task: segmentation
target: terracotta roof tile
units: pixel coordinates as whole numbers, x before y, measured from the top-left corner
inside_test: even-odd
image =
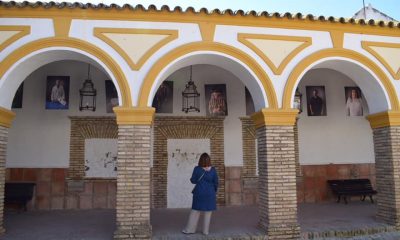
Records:
[[[135,6],[128,4],[121,5],[115,4],[105,5],[107,4],[93,4],[89,3],[85,4],[78,2],[63,2],[59,3],[53,2],[44,2],[40,1],[34,2],[22,1],[24,2],[7,1],[0,1],[0,7],[13,8],[25,8],[29,7],[34,8],[60,8],[58,9],[66,8],[73,9],[77,8],[82,9],[115,9],[119,10],[128,9],[133,11],[137,10],[146,11],[175,12],[182,13],[198,13],[210,15],[213,14],[221,15],[242,16],[264,17],[271,18],[279,18],[296,19],[326,22],[324,21],[343,23],[348,23],[362,25],[378,26],[383,27],[396,28],[394,27],[400,28],[400,22],[395,22],[391,21],[389,22],[373,20],[365,21],[364,19],[342,18],[344,17],[336,18],[332,16],[327,17],[323,16],[315,16],[310,14],[306,15],[299,13],[294,14],[288,12],[283,14],[275,12],[273,13],[268,13],[267,11],[259,12],[253,11],[245,12],[241,10],[234,11],[230,9],[221,10],[217,9],[209,10],[205,8],[201,8],[198,12],[193,7],[189,7],[185,10],[178,6],[172,9],[169,6],[165,5],[158,9],[155,5],[150,5],[146,8],[140,4]]]

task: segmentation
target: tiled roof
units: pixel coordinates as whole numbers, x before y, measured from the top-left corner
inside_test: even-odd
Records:
[[[230,9],[222,10],[217,9],[209,10],[205,8],[201,8],[198,12],[192,6],[184,10],[178,6],[173,9],[166,5],[158,8],[154,5],[151,5],[146,8],[142,5],[133,6],[129,4],[125,4],[121,6],[117,4],[112,4],[108,5],[100,3],[101,4],[93,4],[89,3],[85,4],[77,2],[72,3],[68,2],[57,3],[55,2],[44,2],[40,1],[34,2],[30,2],[26,1],[22,2],[8,1],[10,2],[0,1],[0,7],[13,8],[28,8],[26,7],[35,8],[56,8],[60,9],[64,8],[75,9],[103,9],[130,10],[170,12],[185,13],[192,13],[205,14],[209,15],[213,14],[237,16],[251,16],[255,17],[297,19],[313,21],[347,23],[362,25],[376,26],[394,28],[400,28],[400,22],[389,21],[389,22],[373,20],[373,19],[367,21],[363,19],[346,18],[340,17],[340,18],[320,16],[315,16],[310,14],[306,15],[299,13],[294,14],[288,12],[283,14],[275,12],[273,14],[266,11],[261,12],[251,11],[245,12],[241,10],[234,11]]]

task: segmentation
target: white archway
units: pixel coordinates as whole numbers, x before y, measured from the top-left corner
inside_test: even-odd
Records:
[[[92,65],[106,73],[108,77],[112,80],[117,90],[120,106],[121,104],[121,90],[115,77],[112,73],[102,61],[94,56],[87,53],[81,50],[64,47],[52,47],[50,48],[42,49],[34,52],[24,57],[18,61],[5,73],[0,81],[0,103],[0,107],[11,109],[11,105],[13,100],[14,95],[21,83],[33,72],[44,65],[54,62],[65,60],[73,60],[88,63]]]
[[[216,52],[193,52],[183,56],[168,64],[165,68],[160,71],[153,84],[146,104],[150,107],[155,94],[158,88],[166,78],[176,71],[187,66],[201,64],[214,65],[230,72],[242,81],[242,82],[248,89],[252,95],[256,111],[269,106],[268,104],[267,93],[264,91],[263,86],[259,79],[257,79],[256,74],[244,63],[228,55]]]
[[[369,69],[365,66],[353,60],[341,58],[329,58],[327,59],[323,59],[319,62],[316,62],[314,66],[312,66],[310,70],[313,69],[328,68],[339,72],[347,76],[355,82],[359,86],[363,93],[365,97],[368,104],[370,114],[391,110],[391,105],[390,100],[388,94],[385,89],[381,82],[375,74]]]

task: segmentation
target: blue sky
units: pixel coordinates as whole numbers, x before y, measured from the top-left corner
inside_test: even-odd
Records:
[[[168,5],[171,7],[180,6],[184,9],[192,5],[197,10],[203,7],[210,9],[220,8],[221,10],[231,8],[229,9],[236,10],[241,9],[245,11],[254,10],[258,12],[264,11],[273,12],[278,12],[283,13],[288,12],[295,13],[300,12],[304,14],[311,14],[319,16],[352,17],[354,13],[361,9],[363,6],[363,0],[161,0],[107,0],[85,0],[94,3],[103,3],[107,4],[114,3],[121,5],[128,3],[132,5],[141,4],[145,6],[153,4],[159,7],[163,5]],[[374,8],[375,8],[399,21],[400,19],[400,0],[365,0],[366,7],[370,2]]]

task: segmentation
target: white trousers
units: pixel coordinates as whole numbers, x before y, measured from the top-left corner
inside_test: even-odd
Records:
[[[198,221],[200,216],[200,213],[203,212],[204,217],[203,220],[203,234],[208,235],[209,233],[209,228],[212,212],[212,211],[200,211],[194,210],[192,209],[190,213],[188,221],[185,229],[184,230],[189,233],[195,233],[197,228]]]

